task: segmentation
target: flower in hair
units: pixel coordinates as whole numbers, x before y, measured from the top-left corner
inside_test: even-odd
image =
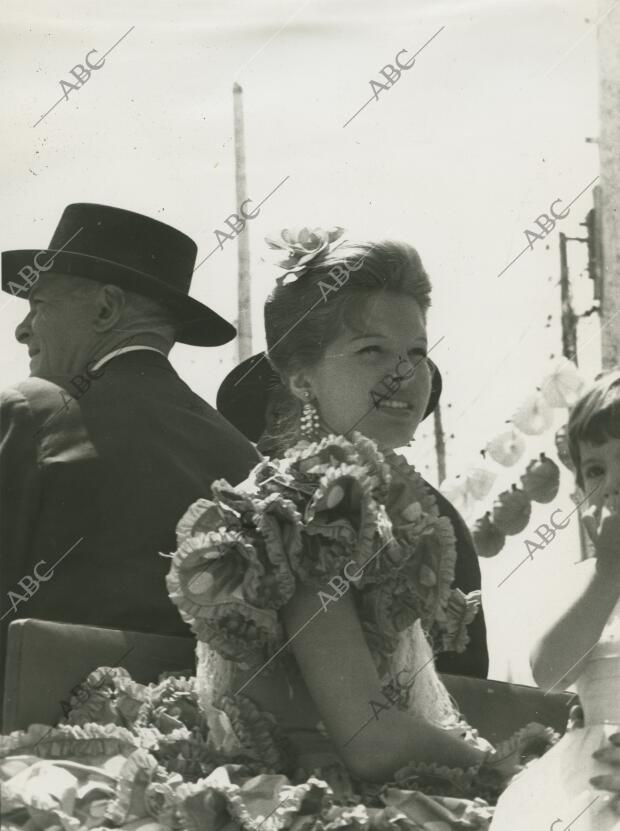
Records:
[[[297,276],[312,262],[322,258],[332,249],[333,243],[341,237],[344,232],[344,228],[337,226],[328,229],[303,227],[304,228],[283,229],[277,237],[265,237],[266,241],[270,248],[283,251],[287,254],[285,259],[276,264],[286,270],[287,274],[277,280],[280,284],[290,272]]]

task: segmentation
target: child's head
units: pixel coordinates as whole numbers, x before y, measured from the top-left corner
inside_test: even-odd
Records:
[[[579,486],[584,492],[593,494],[590,503],[599,506],[605,503],[617,505],[620,491],[620,371],[616,370],[602,374],[580,399],[571,412],[568,424],[568,435],[570,454],[576,469],[576,479]]]

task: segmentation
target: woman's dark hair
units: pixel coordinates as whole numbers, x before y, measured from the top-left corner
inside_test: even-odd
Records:
[[[430,304],[431,284],[417,251],[406,243],[385,240],[380,242],[341,245],[316,263],[310,262],[299,278],[275,287],[265,303],[264,316],[268,357],[282,382],[272,391],[266,417],[266,429],[258,444],[259,450],[268,455],[278,455],[300,437],[298,430],[301,402],[289,391],[288,380],[291,373],[301,368],[312,367],[320,361],[329,345],[342,331],[345,326],[364,331],[364,316],[368,302],[381,293],[412,296],[425,314]]]
[[[587,442],[598,446],[613,438],[620,438],[620,370],[603,373],[579,400],[571,411],[568,424],[568,439],[570,455],[576,469],[576,480],[579,487],[583,488],[579,442]]]

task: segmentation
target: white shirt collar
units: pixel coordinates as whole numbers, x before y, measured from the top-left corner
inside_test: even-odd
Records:
[[[158,353],[167,358],[166,354],[160,350],[153,347],[140,345],[133,345],[113,350],[105,355],[100,359],[96,363],[91,369],[91,371],[95,371],[118,355],[134,351],[142,350],[143,351],[153,351]]]

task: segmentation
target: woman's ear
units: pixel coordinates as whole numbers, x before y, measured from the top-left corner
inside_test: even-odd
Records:
[[[315,397],[314,389],[311,374],[307,369],[301,369],[296,371],[291,372],[288,377],[288,386],[292,394],[303,402],[305,402]]]

